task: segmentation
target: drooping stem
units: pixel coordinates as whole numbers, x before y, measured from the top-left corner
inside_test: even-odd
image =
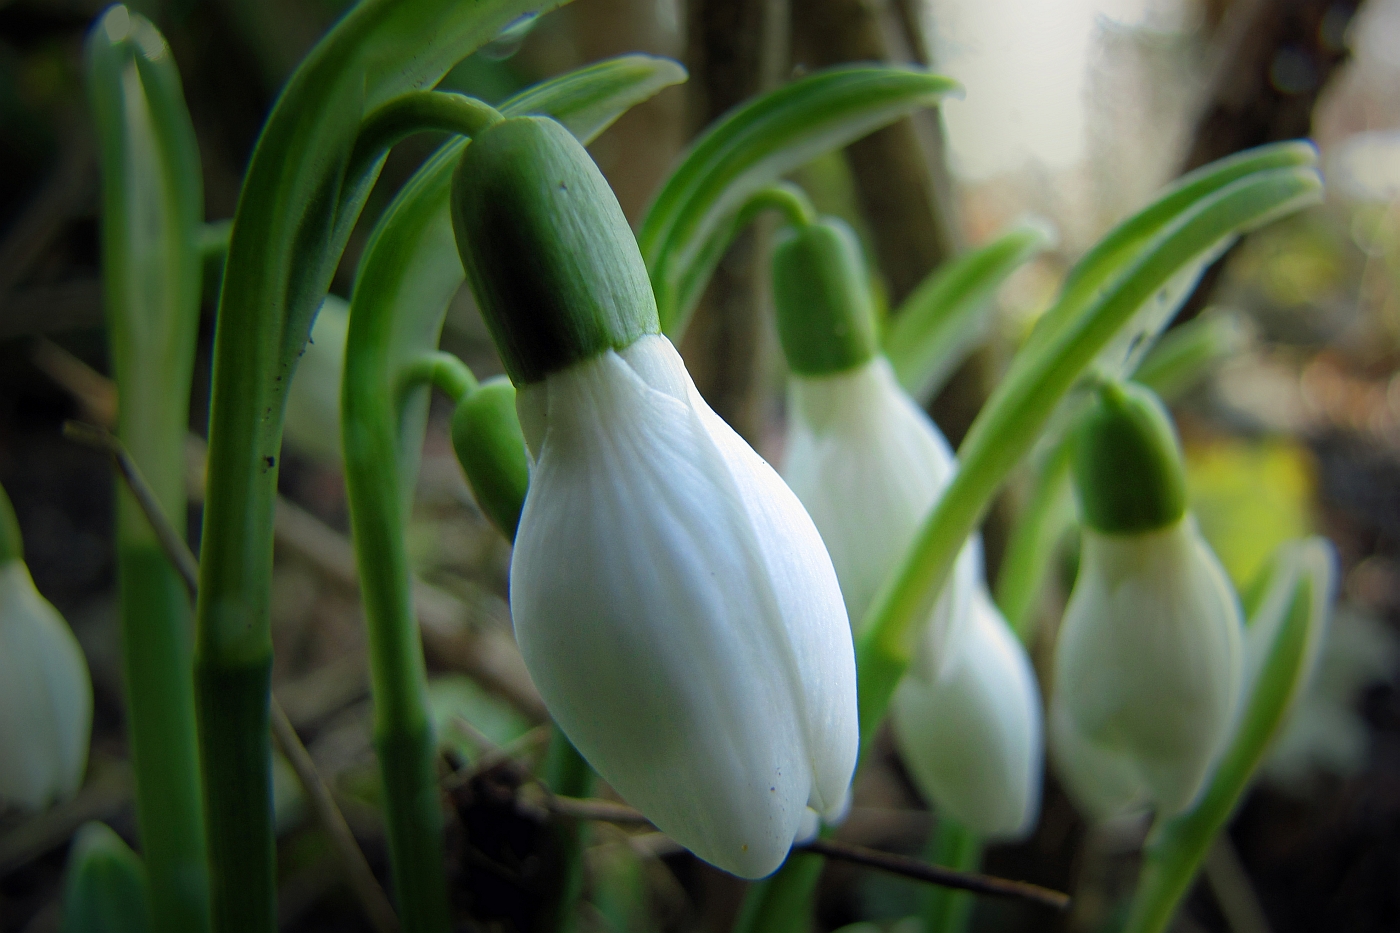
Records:
[[[0,564],[23,559],[23,544],[21,534],[12,504],[4,489],[0,486]]]

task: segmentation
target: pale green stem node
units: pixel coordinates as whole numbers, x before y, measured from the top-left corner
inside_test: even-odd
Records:
[[[874,310],[864,261],[856,235],[844,221],[833,217],[824,217],[794,230],[775,247],[772,260],[772,286],[779,335],[789,366],[795,373],[805,376],[820,376],[846,371],[871,360],[878,348]]]
[[[1073,471],[1084,523],[1099,532],[1118,535],[1147,533],[1175,524],[1186,510],[1186,481],[1180,445],[1165,406],[1150,389],[1131,383],[1111,383],[1103,385],[1078,424],[1073,444]]]
[[[467,149],[453,179],[452,220],[462,264],[509,377],[517,386],[541,381],[548,375],[611,349],[623,349],[644,335],[659,333],[659,321],[645,265],[615,195],[583,146],[560,124],[545,117],[506,118],[486,128]]]

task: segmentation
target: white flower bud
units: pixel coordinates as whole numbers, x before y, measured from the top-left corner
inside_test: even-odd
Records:
[[[1099,804],[1088,809],[1103,811],[1105,801],[1127,801],[1125,771],[1129,768],[1161,816],[1179,813],[1193,805],[1231,733],[1238,708],[1242,682],[1243,632],[1239,603],[1219,563],[1188,514],[1161,529],[1131,534],[1108,534],[1084,527],[1079,574],[1060,629],[1055,662],[1055,686],[1052,715],[1057,758],[1073,791],[1078,776],[1080,797]],[[1116,790],[1084,786],[1096,774],[1111,776],[1121,786]],[[1080,761],[1085,746],[1100,757],[1086,764]]]
[[[702,858],[741,877],[761,877],[778,868],[812,809],[830,819],[844,811],[858,747],[854,651],[834,571],[813,523],[784,483],[700,398],[669,340],[653,335],[565,366],[519,388],[516,409],[535,462],[517,535],[510,580],[515,631],[524,659],[557,724],[605,780],[664,831]]]
[[[92,716],[92,691],[84,655],[65,620],[38,592],[23,561],[15,559],[0,563],[0,798],[35,811],[76,793],[85,771]]]
[[[951,480],[958,466],[948,445],[931,420],[899,387],[887,359],[878,355],[852,369],[819,376],[792,375],[789,385],[789,430],[783,476],[811,515],[830,553],[852,625],[859,623],[885,580],[903,558],[925,518]],[[960,553],[952,581],[928,607],[930,649],[936,658],[951,658],[949,647],[965,625],[980,568],[975,538]]]
[[[990,599],[985,587],[978,586],[973,594],[969,625],[945,665],[931,653],[929,639],[925,638],[910,669],[897,688],[892,705],[894,732],[900,752],[919,788],[938,809],[984,838],[1021,838],[1034,826],[1039,807],[1043,737],[1040,697],[1033,670],[1024,649]]]

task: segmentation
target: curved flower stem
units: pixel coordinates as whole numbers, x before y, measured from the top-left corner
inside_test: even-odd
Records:
[[[817,217],[817,211],[805,191],[794,183],[783,181],[759,190],[749,197],[740,211],[741,221],[733,232],[734,236],[762,211],[772,209],[781,213],[788,224],[798,228],[810,225]]]
[[[1061,540],[1074,521],[1074,506],[1069,483],[1070,445],[1061,439],[1034,468],[1035,474],[1030,495],[1013,529],[996,583],[995,594],[997,604],[1020,641],[1029,647],[1035,636],[1037,599],[1044,585]]]
[[[458,134],[470,138],[504,117],[496,109],[478,100],[458,93],[434,91],[410,91],[387,102],[365,118],[350,158],[347,176],[354,178],[368,169],[396,143],[419,132],[437,130]]]
[[[477,388],[478,382],[464,362],[453,354],[443,351],[426,352],[409,364],[401,371],[396,388],[396,397],[402,402],[407,394],[415,388],[429,385],[439,390],[455,404],[459,403],[469,394]]]
[[[566,817],[556,817],[551,826],[552,840],[558,860],[558,885],[540,923],[540,929],[571,933],[575,926],[576,906],[582,895],[584,884],[584,850],[588,829],[582,821]],[[586,798],[592,794],[595,777],[593,771],[559,728],[554,726],[543,768],[543,780],[551,793],[572,798]]]

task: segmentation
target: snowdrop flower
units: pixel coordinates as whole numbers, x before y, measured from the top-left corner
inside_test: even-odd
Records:
[[[779,867],[798,834],[815,830],[817,815],[836,819],[845,808],[858,746],[853,645],[836,578],[816,528],[777,474],[706,406],[658,324],[646,270],[617,202],[581,145],[553,121],[525,117],[495,123],[469,146],[454,184],[453,215],[462,261],[517,393],[517,411],[533,461],[510,572],[512,615],[523,658],[556,722],[598,773],[660,828],[702,858],[739,876],[760,878]]]
[[[1089,811],[1101,815],[1140,800],[1150,801],[1163,817],[1182,812],[1194,805],[1229,737],[1238,710],[1243,676],[1243,629],[1239,604],[1225,574],[1185,508],[1185,484],[1177,439],[1161,403],[1145,388],[1130,384],[1105,386],[1079,426],[1074,449],[1074,474],[1084,522],[1079,573],[1062,623],[1056,650],[1052,734],[1064,778]]]
[[[953,477],[957,462],[939,430],[898,384],[887,358],[877,353],[867,279],[854,233],[841,221],[824,218],[792,232],[775,250],[773,265],[774,298],[783,345],[791,369],[789,431],[784,475],[811,515],[830,552],[852,623],[858,623],[911,545],[920,525]],[[926,795],[959,822],[983,836],[1019,837],[1033,825],[1038,809],[1043,740],[1039,694],[1028,658],[981,584],[980,541],[974,537],[959,555],[952,582],[928,609],[928,623],[921,628],[914,663],[895,694],[892,709],[897,740],[912,773]]]
[[[858,244],[848,226],[835,218],[823,218],[781,241],[773,256],[773,288],[779,331],[792,375],[789,382],[789,426],[783,474],[820,531],[836,570],[851,623],[858,626],[886,579],[907,552],[921,524],[953,477],[957,465],[950,447],[931,420],[899,386],[888,360],[877,352],[873,311]],[[952,582],[929,607],[930,656],[943,660],[956,654],[949,647],[970,616],[972,595],[980,571],[973,541],[959,555]]]
[[[68,625],[53,606],[39,594],[22,559],[18,528],[8,499],[0,489],[0,799],[35,811],[74,794],[80,785],[85,771],[92,716],[92,693],[87,666],[81,650]]]
[[[895,740],[916,784],[929,800],[963,826],[986,838],[1020,839],[1034,826],[1039,806],[1043,746],[1040,697],[1030,659],[982,585],[974,589],[968,629],[945,666],[934,653],[932,639],[924,638],[891,703]]]

